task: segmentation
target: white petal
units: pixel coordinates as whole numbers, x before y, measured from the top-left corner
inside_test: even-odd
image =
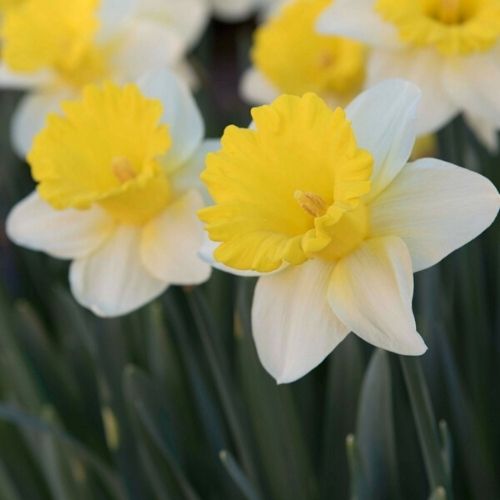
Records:
[[[498,134],[500,128],[490,121],[481,117],[475,116],[477,115],[466,114],[465,119],[468,125],[473,131],[476,137],[488,150],[492,155],[496,155],[499,150],[499,138]]]
[[[182,42],[175,31],[155,21],[144,19],[135,19],[129,23],[120,36],[118,48],[113,54],[112,62],[115,79],[123,82],[136,80],[146,73],[175,65],[181,58],[184,48]]]
[[[45,71],[29,74],[21,74],[12,72],[6,65],[0,63],[0,89],[24,89],[29,90],[40,86],[45,85],[53,80],[53,74],[47,71]]]
[[[72,93],[61,90],[57,92],[49,92],[28,94],[22,98],[15,112],[11,125],[11,133],[13,146],[16,152],[20,157],[25,158],[31,149],[34,137],[43,129],[48,114],[60,112],[60,102],[71,96]]]
[[[273,16],[277,15],[287,4],[291,3],[292,0],[261,0],[259,1],[261,11],[259,14],[258,19],[260,22],[264,22],[269,19]]]
[[[261,277],[257,284],[254,297],[252,313],[253,333],[260,360],[268,372],[280,383],[293,382],[306,374],[322,362],[345,337],[350,330],[342,324],[334,314],[328,304],[327,291],[333,265],[319,260],[311,260],[298,267],[290,267],[277,274]]]
[[[170,173],[189,159],[199,147],[204,135],[204,124],[196,103],[186,85],[182,82],[171,72],[165,69],[150,74],[141,79],[138,84],[145,95],[161,101],[164,107],[164,114],[161,120],[168,125],[172,141],[172,147],[162,160]]]
[[[407,162],[413,148],[416,136],[415,125],[417,107],[420,97],[420,90],[412,83],[402,80],[390,80],[381,83],[366,91],[356,98],[346,109],[347,116],[351,120],[359,146],[371,153],[374,158],[371,199],[379,193],[390,183]]]
[[[141,0],[101,0],[99,6],[99,10],[97,14],[99,19],[99,31],[97,35],[97,40],[100,42],[105,41],[117,34],[120,30],[132,17],[135,13]]]
[[[182,81],[183,81],[192,92],[195,92],[199,90],[201,85],[200,79],[194,67],[185,59],[181,59],[174,65],[171,68],[175,75]]]
[[[461,58],[446,66],[444,74],[446,90],[459,108],[468,113],[485,119],[500,129],[500,48],[487,54],[482,54]]]
[[[204,168],[207,154],[213,152],[220,150],[220,139],[208,139],[203,141],[192,157],[172,174],[170,178],[174,190],[178,193],[182,193],[191,189],[195,189],[201,192],[207,204],[211,201],[205,186],[200,179],[200,175]]]
[[[436,51],[427,49],[408,50],[395,51],[374,50],[370,55],[367,73],[368,86],[390,78],[403,78],[412,82],[420,88],[422,96],[418,107],[416,129],[417,135],[432,133],[440,129],[458,113],[459,109],[450,97],[444,82],[443,68],[446,66],[446,62]]]
[[[204,206],[203,200],[200,194],[193,190],[183,196],[170,205],[158,216],[147,224],[143,231],[141,242],[141,255],[144,265],[152,275],[170,285],[195,285],[203,283],[209,278],[211,270],[210,266],[199,258],[198,252],[202,244],[204,236],[203,227],[197,216],[197,211]]]
[[[82,257],[90,253],[106,239],[113,229],[113,222],[102,209],[97,207],[87,210],[80,211],[71,209],[65,210],[56,210],[40,198],[35,191],[15,206],[8,216],[6,223],[6,231],[9,238],[18,245],[34,250],[43,251],[52,256],[64,259],[69,259]]]
[[[334,35],[342,36],[355,39],[377,47],[397,47],[401,45],[398,39],[398,35],[395,29],[391,24],[384,21],[378,14],[375,9],[375,4],[376,0],[335,0],[332,4],[320,17],[317,24],[317,28],[320,33]]]
[[[240,82],[240,92],[244,100],[251,104],[261,105],[262,104],[268,104],[275,100],[279,96],[280,92],[269,82],[261,72],[254,68],[250,68],[245,71]]]
[[[500,198],[496,189],[488,179],[469,170],[435,159],[423,159],[407,165],[389,187],[371,205],[371,231],[374,236],[396,235],[403,239],[408,247],[412,258],[414,272],[433,266],[447,255],[476,237],[494,221],[500,206]]]
[[[412,310],[413,280],[411,261],[406,245],[400,238],[388,237],[369,240],[362,244],[356,251],[339,261],[334,270],[329,290],[329,299],[331,307],[343,323],[364,340],[376,346],[399,354],[410,355],[420,355],[426,351],[425,343],[417,332]]]
[[[140,255],[140,240],[142,232],[141,228],[130,226],[118,226],[113,234],[93,253],[86,257],[73,261],[70,270],[70,285],[75,298],[84,306],[93,311],[96,315],[104,317],[113,317],[123,315],[141,307],[161,294],[167,287],[166,283],[153,277],[143,265]]]
[[[191,48],[199,39],[203,33],[209,17],[209,9],[208,2],[204,0],[141,0],[139,5],[138,14],[142,17],[154,20],[167,26],[176,33],[182,42],[185,49]]]

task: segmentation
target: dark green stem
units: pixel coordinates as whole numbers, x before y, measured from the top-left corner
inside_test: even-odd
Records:
[[[190,293],[186,294],[187,299],[193,313],[194,318],[207,358],[224,411],[227,417],[230,428],[245,471],[256,487],[259,479],[253,461],[249,439],[245,428],[243,415],[234,396],[235,392],[231,380],[230,371],[225,365],[224,360],[214,341],[216,335],[214,331],[215,327],[210,321],[206,300],[201,290],[195,289]]]
[[[446,490],[447,498],[451,500],[452,496],[451,480],[448,474],[443,460],[442,449],[439,432],[433,410],[429,392],[420,362],[418,358],[405,357],[401,356],[400,360],[404,376],[417,429],[419,439],[422,450],[425,466],[431,487],[431,491],[435,491],[437,488],[442,487]]]

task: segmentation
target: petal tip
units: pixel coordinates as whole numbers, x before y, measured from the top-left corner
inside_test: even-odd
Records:
[[[426,353],[428,349],[428,347],[423,339],[419,333],[415,332],[413,336],[412,342],[410,343],[401,350],[400,354],[406,356],[420,356]]]
[[[272,375],[275,380],[277,385],[279,386],[289,384],[294,382],[301,378],[301,377],[305,375],[289,374],[282,374],[279,376]]]

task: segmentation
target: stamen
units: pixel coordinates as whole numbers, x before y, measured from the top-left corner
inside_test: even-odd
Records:
[[[333,54],[331,53],[325,52],[321,54],[320,53],[319,63],[321,68],[323,69],[327,69],[331,67],[335,62],[335,59]]]
[[[327,210],[327,205],[325,201],[318,195],[314,193],[310,192],[305,192],[298,190],[293,194],[295,199],[301,207],[303,209],[313,217],[319,217],[325,214]]]
[[[114,174],[121,183],[124,183],[136,177],[136,173],[129,159],[125,157],[116,157],[112,159],[111,167]]]

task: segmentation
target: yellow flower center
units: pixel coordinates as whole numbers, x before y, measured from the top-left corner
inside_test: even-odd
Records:
[[[207,167],[202,176],[215,202],[214,206],[204,209],[199,213],[212,240],[221,243],[215,253],[216,260],[236,269],[266,272],[278,269],[283,263],[300,264],[311,258],[335,260],[354,250],[368,235],[368,213],[362,199],[370,190],[373,159],[369,153],[359,148],[350,123],[341,107],[333,110],[320,98],[311,93],[301,97],[285,95],[278,98],[272,105],[253,108],[252,113],[256,129],[242,129],[232,126],[227,128],[222,139],[222,150],[207,156]]]
[[[109,212],[118,222],[126,224],[142,224],[161,211],[170,201],[171,187],[165,170],[158,161],[170,148],[171,140],[166,126],[160,124],[163,108],[161,102],[144,97],[137,86],[132,84],[120,87],[110,82],[101,86],[91,85],[85,87],[81,99],[63,103],[64,116],[50,115],[45,128],[35,139],[33,148],[28,157],[34,179],[38,182],[39,195],[58,210],[70,208],[86,209],[96,203]]]
[[[332,0],[296,0],[286,7],[275,17],[256,31],[255,42],[251,56],[254,64],[281,93],[300,95],[309,91],[314,92],[326,98],[333,94],[347,101],[360,90],[364,77],[365,54],[363,46],[357,42],[337,37],[316,34],[315,23],[322,11],[330,4]]]
[[[435,48],[444,55],[467,55],[472,53],[489,51],[500,39],[500,0],[377,0],[376,9],[385,20],[394,24],[397,28],[401,39],[407,44],[418,47],[430,46]]]
[[[106,69],[107,49],[99,48],[94,45],[94,38],[98,28],[97,11],[99,0],[28,0],[24,0],[18,7],[7,10],[2,27],[2,56],[7,66],[15,72],[28,73],[44,70],[53,70],[66,82],[72,85],[80,86],[106,77]]]

